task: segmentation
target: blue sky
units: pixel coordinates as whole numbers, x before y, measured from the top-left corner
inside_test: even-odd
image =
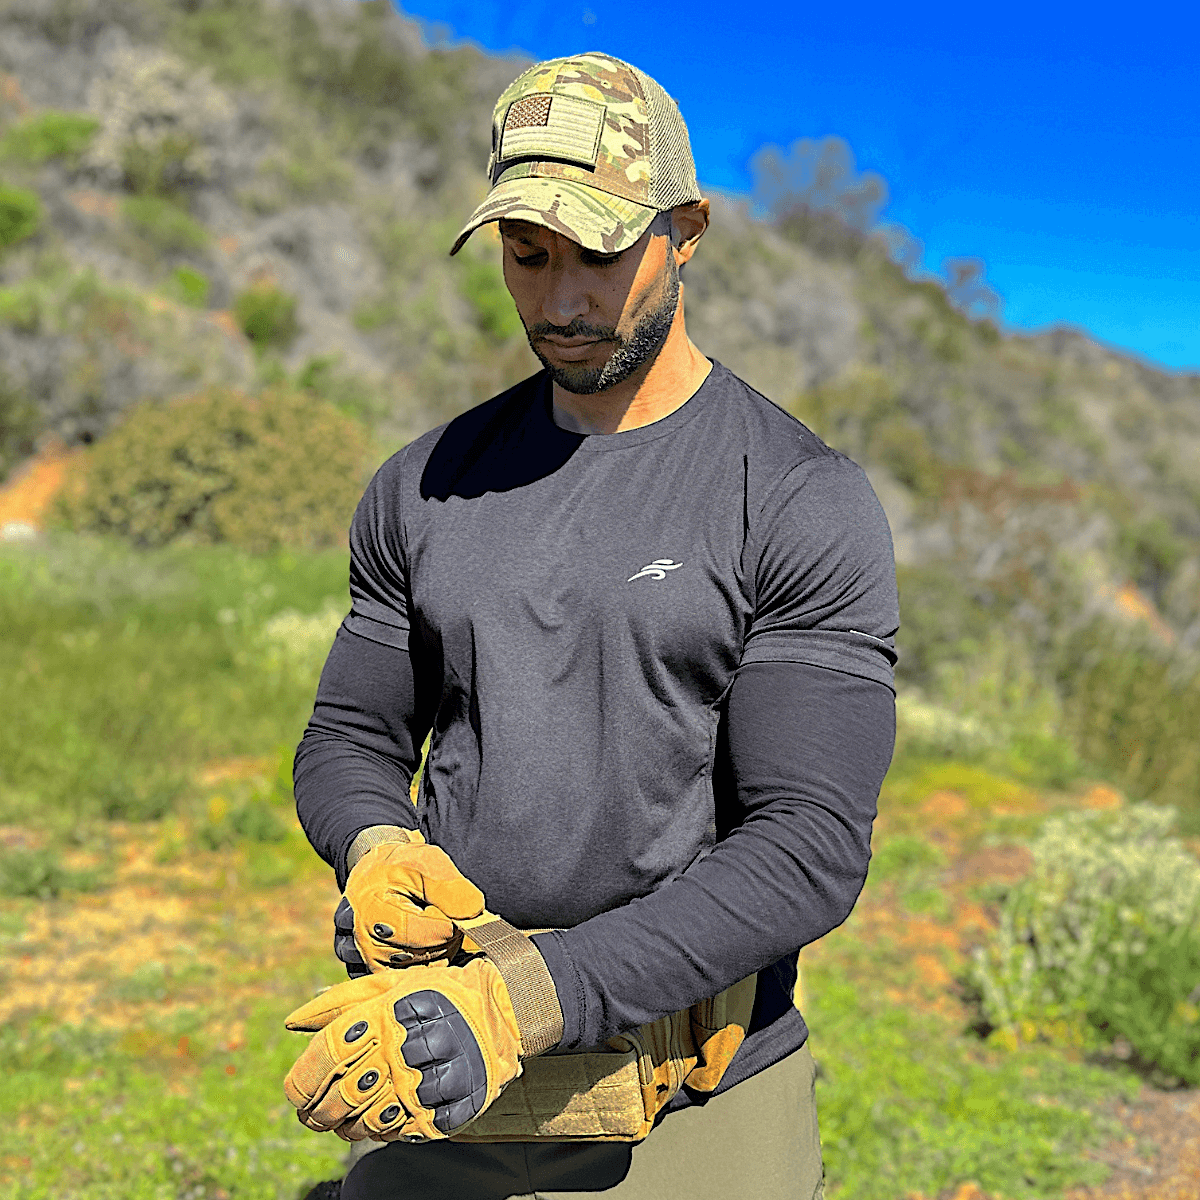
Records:
[[[461,0],[404,0],[403,11],[441,25],[440,35],[545,58],[590,49],[605,49],[651,73],[677,98],[688,122],[701,182],[734,192],[750,190],[749,158],[760,145],[835,134],[848,140],[861,167],[884,175],[892,197],[883,219],[902,223],[925,244],[925,265],[935,272],[947,256],[981,256],[1003,301],[1008,326],[1034,330],[1059,321],[1081,326],[1102,340],[1175,368],[1200,370],[1200,103],[1198,99],[1200,17],[1196,5],[1063,3],[831,5],[642,0],[514,0],[506,4]]]

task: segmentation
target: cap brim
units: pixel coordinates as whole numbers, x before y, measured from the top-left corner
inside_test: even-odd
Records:
[[[631,246],[643,235],[658,214],[658,209],[638,204],[573,181],[540,177],[527,177],[503,182],[494,187],[460,232],[450,252],[456,254],[475,230],[487,223],[504,219],[527,221],[547,227],[591,250],[604,254],[614,254]]]

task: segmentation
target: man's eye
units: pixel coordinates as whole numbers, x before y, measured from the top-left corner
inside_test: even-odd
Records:
[[[585,263],[589,265],[604,266],[608,266],[613,265],[619,261],[621,257],[620,253],[607,255],[589,251],[582,256]]]
[[[544,259],[544,255],[537,253],[531,255],[523,256],[514,253],[513,257],[518,265],[525,266],[533,266],[538,264]]]

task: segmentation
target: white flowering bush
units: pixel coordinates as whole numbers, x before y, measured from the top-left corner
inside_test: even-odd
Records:
[[[1002,906],[1000,925],[991,943],[975,952],[972,972],[986,1018],[1004,1041],[1032,1040],[1046,1036],[1094,1044],[1124,1040],[1144,1065],[1196,1085],[1200,1077],[1200,863],[1172,833],[1174,810],[1137,805],[1119,811],[1075,813],[1048,821],[1033,845],[1034,871],[1007,893]]]
[[[131,46],[115,53],[109,73],[98,77],[89,94],[89,108],[100,116],[101,127],[86,156],[86,165],[108,183],[126,183],[135,191],[155,194],[214,179],[217,148],[231,138],[236,113],[231,102],[204,71],[199,71],[168,52]]]

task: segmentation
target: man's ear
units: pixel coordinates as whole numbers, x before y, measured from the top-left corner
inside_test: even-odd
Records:
[[[681,267],[690,260],[700,239],[708,227],[710,214],[709,200],[703,198],[697,202],[691,204],[678,206],[671,211],[671,238],[676,264]]]

